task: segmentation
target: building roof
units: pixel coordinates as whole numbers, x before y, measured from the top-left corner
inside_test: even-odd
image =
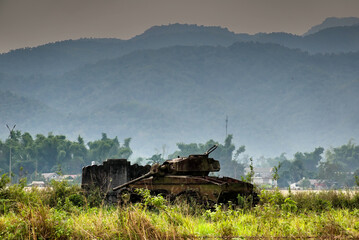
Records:
[[[50,178],[54,178],[60,176],[56,173],[42,173],[41,175],[46,179]]]

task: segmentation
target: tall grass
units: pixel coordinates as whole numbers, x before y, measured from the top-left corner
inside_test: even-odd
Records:
[[[239,238],[276,238],[274,237],[324,239],[331,238],[342,239],[359,238],[359,219],[358,194],[341,193],[337,192],[325,192],[314,194],[306,193],[294,195],[284,196],[278,191],[273,192],[265,191],[261,192],[261,203],[254,207],[244,205],[240,208],[237,204],[217,205],[212,209],[207,209],[195,204],[182,203],[170,204],[161,196],[151,196],[148,191],[138,191],[143,198],[142,202],[135,204],[126,204],[119,206],[110,206],[102,205],[103,200],[93,202],[84,194],[78,186],[70,186],[65,183],[53,183],[51,187],[46,190],[34,189],[26,192],[21,184],[0,188],[0,239],[185,239],[208,238],[220,239]]]

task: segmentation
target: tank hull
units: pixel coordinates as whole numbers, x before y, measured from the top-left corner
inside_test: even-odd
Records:
[[[126,191],[134,192],[134,189],[139,188],[144,188],[149,190],[155,194],[159,194],[159,193],[172,200],[182,196],[190,196],[195,198],[197,202],[206,203],[204,202],[219,203],[224,203],[230,201],[236,204],[238,195],[245,196],[255,195],[252,184],[228,177],[222,177],[222,178],[210,176],[189,176],[167,175],[160,177],[149,177],[136,182],[127,186]]]

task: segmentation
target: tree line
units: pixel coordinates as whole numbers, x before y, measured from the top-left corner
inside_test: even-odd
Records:
[[[267,168],[272,171],[271,176],[277,175],[279,188],[285,188],[289,187],[291,183],[295,183],[303,179],[317,179],[326,183],[327,186],[334,188],[342,188],[355,186],[359,181],[359,146],[350,141],[348,143],[338,147],[334,147],[326,150],[322,147],[317,147],[311,152],[298,152],[294,154],[293,158],[288,158],[284,152],[279,157],[269,158],[261,157],[254,159],[245,153],[245,145],[237,147],[232,142],[234,136],[228,135],[223,144],[210,139],[205,143],[188,143],[190,144],[180,143],[177,144],[178,150],[168,156],[168,158],[174,158],[178,156],[187,156],[191,154],[197,154],[204,153],[208,149],[215,144],[219,146],[210,156],[220,161],[221,165],[221,170],[218,175],[239,178],[245,177],[254,165],[254,172],[256,168]],[[155,154],[147,159],[151,164],[156,163],[161,163],[166,160],[159,154]],[[140,158],[136,161],[141,164],[146,159]],[[246,167],[248,171],[245,171]]]
[[[341,146],[330,148],[325,151],[323,147],[317,147],[311,152],[297,152],[291,160],[284,153],[277,157],[273,158],[260,157],[253,160],[245,151],[245,145],[236,147],[233,141],[233,135],[229,134],[223,143],[212,140],[202,143],[177,143],[178,150],[166,156],[155,154],[148,158],[142,157],[133,160],[134,163],[143,164],[163,163],[166,159],[176,158],[178,156],[185,156],[204,153],[215,144],[219,147],[209,156],[220,161],[221,171],[215,175],[239,178],[246,176],[245,168],[250,166],[275,169],[278,176],[278,186],[283,188],[302,179],[319,179],[328,183],[333,187],[338,188],[354,186],[359,175],[359,146],[351,141]],[[65,135],[55,135],[50,133],[46,136],[38,133],[34,138],[29,132],[11,131],[9,137],[5,140],[0,142],[0,174],[9,173],[10,151],[12,160],[12,174],[15,179],[26,177],[32,180],[37,179],[40,173],[51,172],[60,172],[64,174],[79,174],[83,166],[90,165],[92,161],[99,163],[108,158],[122,158],[129,159],[133,152],[130,146],[131,138],[125,138],[121,144],[117,137],[109,138],[106,133],[102,133],[101,139],[86,143],[80,135],[75,141],[68,140]]]
[[[70,140],[63,135],[55,135],[50,133],[46,136],[38,134],[34,137],[27,132],[22,134],[20,131],[11,131],[9,137],[4,141],[0,141],[0,169],[1,173],[8,173],[10,165],[10,151],[11,153],[13,177],[18,178],[26,177],[30,179],[35,179],[40,173],[53,172],[60,172],[66,174],[76,174],[80,173],[82,167],[91,164],[92,161],[99,162],[108,158],[129,158],[132,153],[130,146],[131,138],[126,138],[121,145],[117,137],[112,139],[107,137],[107,134],[103,133],[101,139],[90,142],[85,144],[84,140],[80,135],[75,142]]]
[[[325,152],[324,148],[320,147],[315,148],[313,152],[297,152],[292,159],[287,158],[284,153],[277,157],[265,159],[261,158],[260,165],[269,167],[272,166],[279,166],[278,171],[279,178],[278,183],[278,187],[288,187],[291,183],[295,183],[302,179],[318,179],[324,182],[332,188],[339,188],[352,187],[359,184],[359,145],[357,145],[351,140],[346,144],[341,145],[343,146],[329,148]]]

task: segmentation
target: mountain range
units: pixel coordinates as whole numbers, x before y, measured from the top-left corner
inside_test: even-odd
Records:
[[[225,117],[229,118],[228,132],[234,134],[235,144],[246,145],[248,154],[255,156],[275,156],[284,152],[291,154],[300,151],[310,151],[319,146],[336,146],[359,136],[359,97],[359,25],[328,27],[303,36],[281,33],[236,34],[225,28],[180,24],[156,26],[129,40],[111,39],[81,39],[51,43],[34,48],[17,49],[0,55],[0,113],[2,125],[16,123],[18,128],[24,132],[65,134],[74,140],[79,134],[89,141],[100,137],[102,132],[121,138],[132,137],[132,146],[137,155],[149,156],[166,144],[169,153],[174,151],[176,142],[203,142],[212,138],[221,142],[225,137]],[[4,126],[0,131],[3,140],[7,137],[7,130]]]
[[[304,36],[312,34],[324,29],[329,28],[343,26],[349,26],[358,25],[359,23],[359,18],[355,17],[346,17],[340,18],[334,17],[331,17],[327,18],[320,24],[314,26],[310,28],[307,32],[303,34]]]

